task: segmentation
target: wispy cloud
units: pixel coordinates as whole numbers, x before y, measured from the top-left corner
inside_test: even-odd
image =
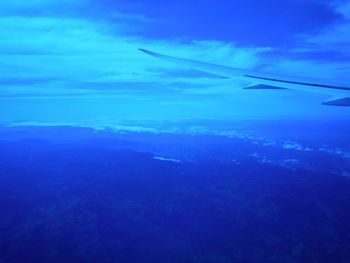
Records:
[[[3,87],[16,86],[21,96],[24,86],[35,89],[36,93],[40,93],[40,79],[43,88],[49,89],[48,81],[57,88],[61,85],[62,91],[66,92],[65,88],[77,88],[98,89],[97,83],[106,84],[112,91],[113,87],[107,83],[114,83],[117,89],[120,83],[161,83],[165,85],[172,83],[182,83],[193,84],[192,88],[201,83],[207,86],[213,81],[209,76],[194,74],[182,74],[182,70],[174,66],[148,57],[136,50],[140,47],[154,49],[160,52],[170,52],[174,55],[218,62],[225,61],[225,64],[246,68],[251,68],[259,64],[259,54],[268,51],[268,48],[240,48],[231,43],[227,43],[216,41],[195,41],[185,44],[177,41],[151,40],[125,34],[123,30],[123,25],[112,26],[103,22],[99,23],[81,19],[41,17],[8,16],[0,19],[0,36],[3,40],[0,44],[0,52],[1,66],[0,81]],[[88,83],[92,83],[90,88]],[[6,87],[2,92],[6,92]],[[16,88],[12,87],[13,92]]]
[[[142,34],[142,30],[148,26],[158,27],[162,24],[145,14],[121,11],[115,6],[103,14],[94,0],[83,0],[75,1],[41,0],[23,1],[16,0],[0,3],[0,88],[0,98],[4,99],[83,98],[110,97],[144,99],[157,98],[149,104],[159,103],[159,97],[166,98],[168,103],[175,109],[188,105],[203,110],[221,112],[246,114],[258,111],[272,113],[275,105],[282,105],[285,112],[296,112],[289,107],[309,98],[296,100],[294,95],[288,92],[284,93],[251,91],[245,92],[239,89],[246,84],[239,81],[217,79],[210,75],[186,70],[148,56],[136,50],[141,47],[176,56],[247,69],[260,68],[267,71],[285,73],[292,75],[311,75],[315,77],[322,75],[337,79],[344,78],[348,69],[348,62],[323,63],[305,58],[297,59],[282,57],[279,49],[262,46],[240,46],[235,43],[213,39],[205,40],[184,40],[175,36],[171,39],[151,38]],[[304,50],[312,48],[311,43],[322,36],[326,37],[326,32],[319,35],[304,36],[301,44],[293,50],[282,50],[285,54],[296,53],[295,49]],[[347,7],[338,5],[339,14],[343,14],[345,26],[348,20]],[[96,14],[92,11],[96,6]]]
[[[332,9],[342,17],[342,19],[338,21],[338,23],[333,24],[325,28],[319,32],[314,34],[302,35],[300,39],[305,44],[305,48],[311,50],[337,51],[348,55],[349,50],[350,38],[350,2],[346,1],[336,1],[329,3],[331,9]]]

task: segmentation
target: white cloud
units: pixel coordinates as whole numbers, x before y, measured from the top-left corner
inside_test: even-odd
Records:
[[[181,163],[181,160],[176,159],[172,158],[170,158],[159,156],[154,156],[153,159],[163,161],[178,163]]]
[[[76,0],[72,1],[68,0],[5,0],[0,3],[0,11],[4,12],[19,11],[23,10],[36,8],[41,7],[46,7],[54,5],[63,5],[67,7],[75,6],[79,5],[84,2],[88,2],[90,0]]]
[[[304,151],[313,151],[313,149],[309,147],[306,147],[301,144],[295,142],[291,142],[287,141],[282,144],[282,148],[289,150]]]
[[[1,7],[24,7],[39,6],[45,4],[51,4],[49,3],[59,2],[56,0],[30,0],[26,1],[20,0],[11,0],[7,1],[3,1],[1,4]]]
[[[149,97],[168,90],[180,96],[195,96],[209,100],[216,97],[226,101],[230,108],[246,113],[247,109],[255,113],[258,103],[261,108],[281,103],[288,112],[288,103],[294,105],[304,101],[290,99],[291,93],[279,93],[272,91],[241,91],[240,88],[246,84],[239,81],[215,79],[208,76],[189,73],[174,65],[158,60],[139,52],[137,48],[144,48],[175,56],[241,68],[254,68],[261,65],[263,55],[274,51],[268,47],[240,47],[232,43],[210,40],[194,41],[185,43],[175,40],[148,39],[130,34],[130,24],[124,21],[135,20],[148,23],[148,18],[141,15],[114,12],[115,23],[110,23],[85,19],[81,17],[53,17],[10,15],[0,17],[0,95],[11,97],[22,96],[26,98],[30,95],[37,96],[54,97],[67,95],[78,96],[135,95],[136,90],[131,87],[128,91],[126,84],[133,83],[145,84],[143,89],[148,89],[150,85],[164,87],[160,92],[149,93]],[[333,77],[344,76],[347,64],[321,64],[308,61],[294,61],[281,59],[277,61],[265,61],[273,65],[267,70],[294,75],[313,74],[317,76],[321,74]],[[28,2],[26,8],[37,6],[58,4],[58,1],[49,0]],[[21,6],[21,1],[14,1],[12,7]],[[38,80],[34,85],[24,80]],[[102,87],[105,82],[109,89]]]
[[[175,82],[186,83],[196,85],[211,85],[216,81],[206,77],[194,78],[190,76],[182,77],[174,74],[179,70],[176,66],[160,61],[141,53],[137,49],[142,47],[177,56],[203,60],[210,62],[230,65],[245,68],[251,68],[259,64],[259,54],[270,50],[266,48],[240,48],[231,43],[227,43],[216,41],[194,41],[188,44],[174,41],[149,40],[139,37],[135,37],[124,34],[122,26],[117,27],[82,19],[39,17],[8,16],[0,18],[0,36],[1,40],[0,45],[0,79],[54,79],[56,89],[60,82],[70,83],[83,82],[144,82],[169,84]],[[30,85],[35,91],[40,92],[40,85]],[[49,88],[45,81],[44,88]],[[23,91],[18,89],[19,94]]]
[[[337,13],[343,17],[343,21],[339,21],[338,23],[331,25],[320,32],[316,34],[300,36],[302,42],[308,49],[317,50],[321,50],[341,52],[348,53],[350,50],[349,45],[350,47],[350,2],[346,1],[330,3],[331,8]]]
[[[350,64],[346,61],[341,62],[337,61],[329,61],[322,63],[316,60],[298,59],[276,59],[275,63],[264,69],[271,72],[290,75],[295,76],[303,76],[309,79],[315,79],[316,82],[318,79],[327,78],[327,83],[332,82],[331,79],[332,79],[337,83],[342,83],[350,80],[350,77],[348,77],[348,73]]]
[[[349,20],[350,20],[350,2],[348,1],[341,1],[343,2],[334,3],[334,9],[339,13],[343,15],[343,17]]]

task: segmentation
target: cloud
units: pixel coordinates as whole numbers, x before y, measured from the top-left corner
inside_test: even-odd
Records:
[[[343,15],[343,17],[349,20],[350,20],[350,2],[346,1],[341,1],[339,2],[335,2],[333,5],[335,10],[339,13]]]
[[[151,121],[121,121],[114,118],[105,118],[98,120],[94,119],[70,121],[65,120],[63,121],[50,122],[29,121],[11,122],[5,123],[6,127],[37,126],[65,126],[91,128],[97,131],[102,131],[106,130],[121,134],[130,132],[175,135],[207,136],[222,137],[238,146],[236,147],[229,147],[232,151],[230,155],[231,161],[238,164],[246,157],[251,158],[260,163],[277,166],[289,169],[295,170],[299,169],[337,174],[349,175],[349,168],[350,154],[349,150],[345,145],[342,149],[332,145],[326,145],[320,146],[319,139],[312,138],[307,144],[295,141],[284,139],[269,138],[259,133],[259,126],[244,125],[238,128],[242,122],[209,122],[187,121],[183,122],[179,121],[171,122]],[[155,159],[166,161],[174,161],[170,156],[157,156]],[[239,130],[232,129],[234,127]],[[240,149],[238,152],[237,147]]]
[[[299,76],[310,77],[316,79],[326,79],[327,82],[346,86],[350,79],[349,75],[350,65],[350,2],[346,1],[324,1],[323,4],[332,12],[339,17],[333,21],[333,22],[312,33],[295,34],[295,42],[291,44],[288,48],[280,48],[275,50],[275,52],[268,53],[265,59],[271,62],[264,66],[263,71]]]
[[[313,151],[313,149],[309,147],[306,147],[301,144],[295,142],[291,142],[287,141],[282,144],[282,148],[289,150],[304,151]]]
[[[268,157],[260,154],[258,153],[254,153],[249,156],[254,159],[258,162],[264,164],[276,166],[278,166],[295,171],[299,169],[311,170],[315,170],[312,168],[306,163],[301,160],[293,158],[287,159],[280,159],[272,157]]]
[[[252,68],[259,64],[259,54],[269,51],[269,48],[240,48],[231,43],[215,41],[194,41],[185,44],[178,41],[151,40],[135,36],[131,36],[126,33],[122,24],[113,27],[107,23],[78,18],[32,17],[18,16],[5,16],[0,19],[0,38],[4,41],[0,41],[0,56],[1,62],[0,83],[3,87],[2,94],[6,93],[6,87],[14,86],[12,94],[17,89],[19,97],[26,86],[33,93],[40,93],[41,88],[46,90],[53,86],[57,89],[61,86],[63,92],[67,92],[67,88],[98,89],[97,83],[105,84],[113,89],[108,83],[114,83],[116,87],[126,83],[161,83],[165,85],[182,87],[183,82],[193,89],[210,85],[218,81],[207,75],[199,75],[195,72],[184,74],[184,70],[172,65],[147,56],[136,49],[142,47],[177,56],[185,57],[218,63],[245,68]]]
[[[90,0],[68,1],[49,0],[23,1],[17,0],[0,4],[0,82],[0,97],[7,100],[24,99],[50,99],[65,98],[70,99],[103,98],[107,97],[120,98],[119,103],[127,99],[150,101],[144,108],[153,108],[162,103],[177,112],[181,108],[184,112],[193,110],[193,116],[205,115],[213,117],[230,115],[275,114],[275,106],[284,110],[281,114],[295,114],[294,106],[308,103],[314,98],[305,96],[300,98],[297,93],[266,91],[244,91],[240,88],[246,84],[238,80],[225,80],[216,78],[210,75],[189,70],[158,60],[139,52],[137,48],[144,48],[175,56],[247,69],[258,68],[274,73],[315,76],[323,75],[340,79],[347,75],[348,63],[321,63],[303,58],[295,60],[280,56],[278,50],[262,46],[239,46],[235,43],[220,41],[214,39],[190,40],[178,39],[176,35],[171,39],[149,38],[142,34],[143,28],[149,26],[158,27],[164,30],[161,23],[141,13],[123,12],[114,6],[104,12],[95,2]],[[305,109],[299,106],[298,111],[304,114]],[[325,112],[319,108],[315,108],[318,114]],[[315,104],[319,104],[319,98],[315,98]],[[136,105],[130,104],[128,110]],[[299,48],[306,48],[305,43]],[[1,111],[11,111],[7,108]]]
[[[153,159],[162,161],[171,162],[177,163],[181,163],[182,161],[177,159],[164,157],[160,156],[154,156]]]
[[[84,4],[88,4],[92,2],[92,0],[76,0],[72,1],[68,0],[25,0],[27,1],[19,0],[10,0],[6,1],[2,1],[0,4],[0,14],[3,16],[20,15],[18,14],[31,16],[34,14],[41,14],[39,13],[47,14],[51,13],[51,14],[55,13],[60,14],[68,13],[72,11],[77,11]]]
[[[327,27],[320,32],[314,34],[308,35],[304,35],[300,36],[300,39],[307,49],[308,48],[314,50],[331,50],[339,52],[348,53],[350,49],[349,47],[350,41],[350,2],[346,1],[338,1],[330,3],[330,8],[332,8],[334,12],[338,13],[342,18],[338,23],[333,24]]]
[[[19,0],[12,0],[10,1],[5,1],[1,3],[1,8],[5,9],[6,8],[21,8],[36,7],[49,4],[61,2],[63,1],[53,0],[31,0],[27,1]]]

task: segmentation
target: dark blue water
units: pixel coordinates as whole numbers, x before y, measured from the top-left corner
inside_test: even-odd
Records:
[[[168,123],[148,124],[142,123],[143,127],[156,127],[153,131],[138,132],[125,128],[98,130],[86,127],[25,126],[5,127],[0,128],[0,263],[45,262],[156,262],[236,262],[337,263],[350,263],[350,147],[349,138],[350,126],[347,122],[303,121],[285,121],[245,122],[231,123],[196,123],[172,124]]]

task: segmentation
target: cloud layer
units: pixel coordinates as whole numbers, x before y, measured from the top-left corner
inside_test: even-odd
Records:
[[[142,34],[142,30],[150,26],[161,26],[156,20],[143,14],[123,13],[114,6],[111,10],[105,10],[105,16],[99,17],[93,15],[90,9],[96,6],[96,13],[100,13],[102,9],[91,0],[79,1],[34,0],[32,1],[13,1],[0,4],[0,40],[0,94],[3,99],[57,99],[114,97],[122,100],[129,98],[138,100],[147,98],[153,106],[161,97],[174,105],[197,105],[201,107],[215,107],[227,103],[221,110],[230,105],[241,107],[250,114],[254,114],[251,107],[257,103],[265,108],[267,113],[271,113],[276,105],[293,105],[295,95],[252,92],[248,95],[239,89],[247,83],[223,80],[207,74],[185,70],[170,64],[156,60],[136,50],[140,47],[178,56],[247,69],[258,68],[269,71],[312,76],[327,75],[333,78],[346,78],[346,73],[350,67],[348,61],[327,61],[326,63],[307,58],[307,54],[316,50],[326,51],[336,47],[344,46],[346,50],[340,50],[345,54],[348,46],[349,4],[335,5],[330,7],[343,17],[342,22],[316,34],[299,36],[299,45],[294,48],[283,49],[264,46],[240,46],[233,42],[219,41],[214,39],[204,40],[186,40],[176,37],[172,39],[150,38]],[[306,55],[302,58],[294,59],[295,53]],[[294,109],[288,109],[284,114],[289,114]],[[213,105],[206,103],[214,99]],[[273,96],[273,100],[268,99]]]

